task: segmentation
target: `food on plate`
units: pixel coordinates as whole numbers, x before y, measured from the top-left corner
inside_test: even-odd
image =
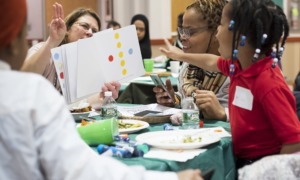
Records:
[[[94,121],[89,121],[82,119],[81,122],[81,126],[83,126],[96,122],[93,120]]]
[[[163,143],[197,143],[202,141],[202,137],[200,136],[184,135],[180,136],[174,136],[176,137],[169,139],[160,141]]]
[[[80,113],[92,111],[92,107],[89,103],[83,102],[85,103],[81,103],[77,106],[73,106],[75,107],[70,108],[70,112],[73,113]]]
[[[188,135],[183,138],[183,143],[188,143],[201,142],[202,138],[202,137],[197,136],[199,137],[193,137],[190,135]]]
[[[215,130],[213,131],[215,132],[223,132],[222,129],[217,129]]]
[[[126,123],[121,120],[119,120],[118,125],[119,129],[125,129],[136,128],[141,127],[144,125],[140,123]]]

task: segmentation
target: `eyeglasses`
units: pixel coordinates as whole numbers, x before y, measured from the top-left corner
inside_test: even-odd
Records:
[[[203,32],[208,28],[208,26],[204,26],[204,27],[195,28],[191,29],[188,29],[180,27],[177,28],[181,38],[189,39],[190,37],[196,33]]]
[[[78,24],[80,27],[86,31],[89,31],[91,29],[93,34],[94,33],[95,33],[99,31],[98,29],[94,28],[89,24],[84,22],[77,22],[73,24]]]

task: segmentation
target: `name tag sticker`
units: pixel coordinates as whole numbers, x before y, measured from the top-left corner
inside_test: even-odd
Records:
[[[250,90],[239,86],[237,86],[236,89],[233,102],[233,105],[237,106],[241,108],[246,109],[251,111],[253,106],[253,96]]]

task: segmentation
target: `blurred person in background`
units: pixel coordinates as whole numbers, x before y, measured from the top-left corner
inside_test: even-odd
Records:
[[[116,21],[112,20],[107,22],[107,26],[106,29],[113,28],[113,30],[120,29],[121,27],[120,23],[119,23]]]
[[[152,54],[150,40],[149,23],[148,19],[145,15],[141,14],[136,14],[138,15],[134,15],[131,20],[131,24],[135,25],[136,26],[137,34],[139,42],[141,52],[142,56],[142,59],[147,59],[152,57]]]

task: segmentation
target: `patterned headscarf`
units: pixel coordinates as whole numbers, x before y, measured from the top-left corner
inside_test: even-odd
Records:
[[[1,0],[0,13],[0,30],[1,28],[0,35],[0,48],[4,47],[13,40],[14,40],[21,31],[22,28],[25,22],[26,18],[27,11],[26,0]]]

